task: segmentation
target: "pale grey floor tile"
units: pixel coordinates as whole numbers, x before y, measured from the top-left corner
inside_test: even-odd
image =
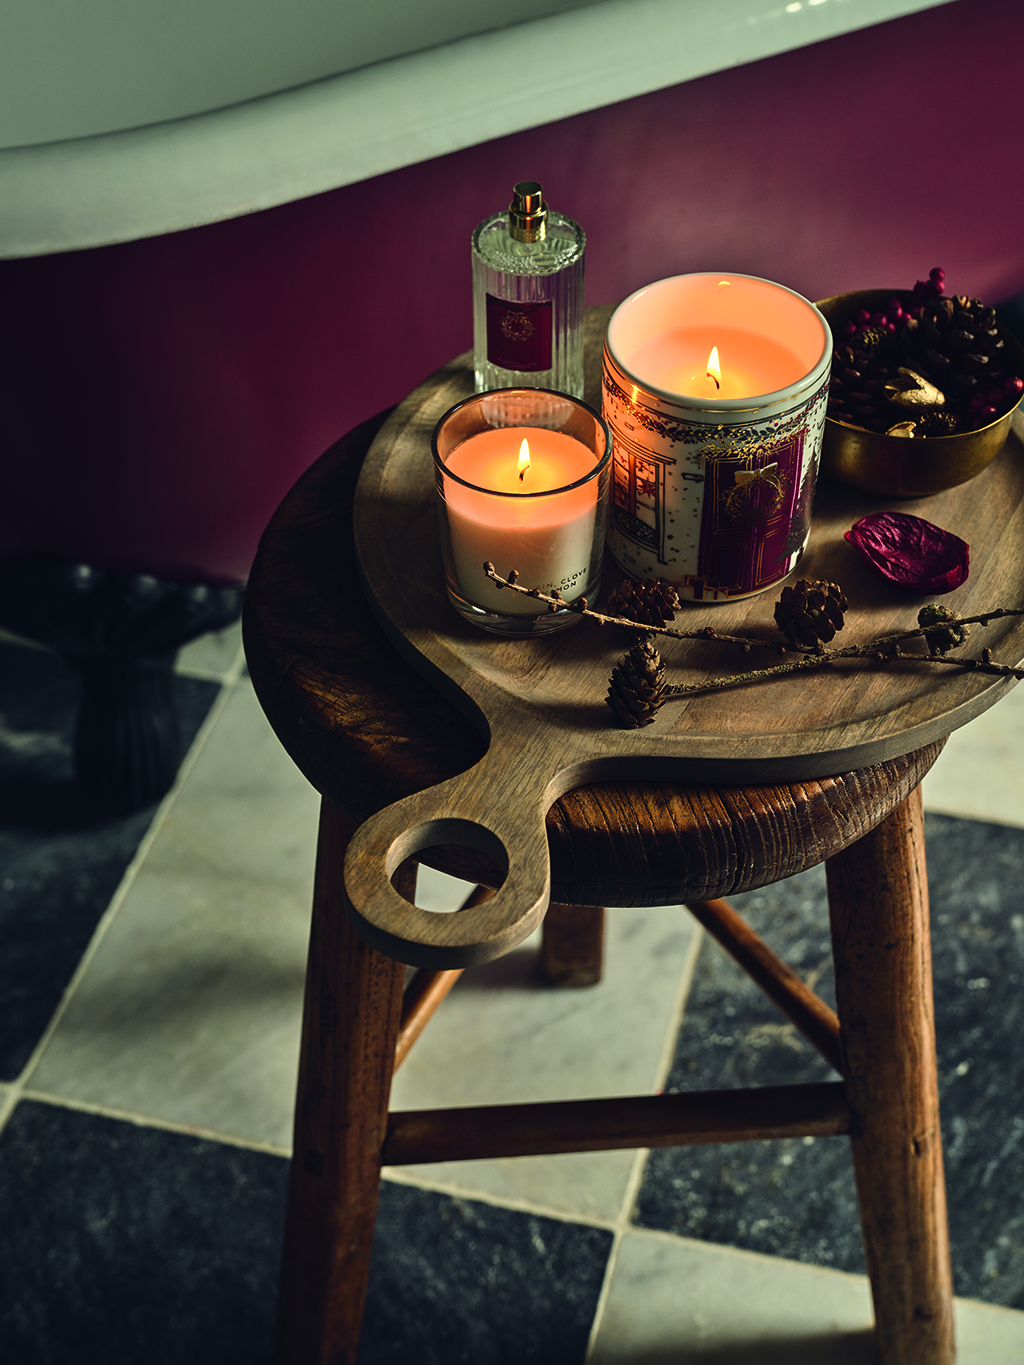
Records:
[[[472,885],[425,866],[420,866],[417,873],[415,903],[421,908],[438,912],[451,912],[458,909],[469,893],[474,889]]]
[[[923,791],[926,809],[950,815],[1024,827],[1024,768],[1020,759],[1024,751],[1024,686],[1019,685],[1011,689],[984,714],[952,734],[938,760],[924,780]]]
[[[395,1080],[392,1108],[410,1109],[649,1093],[656,1084],[668,1034],[674,1023],[681,984],[695,936],[694,922],[682,908],[608,910],[606,979],[595,988],[555,989],[540,980],[535,969],[539,934],[504,959],[467,971],[428,1027]],[[406,1176],[455,1190],[526,1202],[570,1214],[609,1219],[619,1216],[633,1162],[631,1151],[450,1163],[398,1168]]]
[[[221,678],[230,673],[242,655],[241,621],[220,631],[207,633],[183,647],[179,653],[177,661],[177,671]]]
[[[662,1235],[628,1232],[622,1240],[604,1313],[588,1365],[873,1365],[870,1292],[865,1278],[798,1263]],[[1024,1313],[957,1299],[958,1365],[1018,1365],[1024,1357]]]
[[[289,1146],[311,895],[318,797],[284,753],[246,682],[235,688],[71,999],[28,1085],[33,1091],[254,1141]]]

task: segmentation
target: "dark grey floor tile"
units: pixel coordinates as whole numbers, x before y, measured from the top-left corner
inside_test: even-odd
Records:
[[[13,1365],[269,1365],[288,1165],[280,1158],[24,1100],[0,1137],[0,1360]],[[519,1365],[581,1365],[611,1245],[611,1233],[386,1182],[382,1190],[360,1359],[366,1365]]]
[[[0,1138],[0,1360],[12,1365],[269,1365],[287,1170],[284,1159],[41,1104],[21,1102]]]
[[[1024,831],[940,816],[926,818],[931,899],[939,1070],[955,1281],[958,1294],[1024,1308],[1024,1057],[1018,1044],[1024,1022],[1020,983],[1024,977]],[[635,1220],[644,1226],[852,1271],[864,1270],[849,1145],[844,1139],[794,1140],[655,1152],[648,1161]],[[702,951],[669,1082],[670,1089],[696,1089],[823,1080],[834,1074],[714,942],[706,942]],[[751,925],[834,1005],[824,873],[820,867],[777,886],[734,898]]]
[[[1024,830],[936,816],[927,820],[941,1104],[955,1281],[958,1293],[1024,1309],[1024,1048]]]
[[[0,1080],[16,1079],[36,1045],[153,816],[153,808],[128,816],[113,816],[95,806],[73,782],[71,748],[78,681],[56,654],[0,643]],[[179,677],[174,684],[185,744],[190,744],[219,690],[218,683]]]
[[[383,1189],[375,1239],[368,1303],[359,1355],[360,1365],[520,1365],[582,1365],[612,1240],[610,1232],[389,1183]]]
[[[660,1150],[649,1156],[635,1217],[640,1225],[843,1269],[863,1270],[859,1224],[848,1142],[842,1139],[788,1140]],[[812,1082],[837,1078],[829,1066],[719,946],[708,938],[702,947],[667,1088],[673,1091]],[[816,869],[783,883],[732,899],[756,931],[833,1007],[835,1003],[823,869]]]

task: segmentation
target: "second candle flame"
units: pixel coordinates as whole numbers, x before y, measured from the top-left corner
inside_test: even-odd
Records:
[[[720,389],[721,385],[721,371],[718,351],[717,347],[713,347],[708,358],[706,374],[715,382],[716,390]]]
[[[523,482],[527,471],[531,466],[530,454],[528,440],[524,439],[521,445],[518,460],[518,474],[520,482]]]

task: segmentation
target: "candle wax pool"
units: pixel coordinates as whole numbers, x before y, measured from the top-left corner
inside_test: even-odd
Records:
[[[668,393],[709,398],[728,399],[759,396],[784,388],[800,379],[807,370],[799,357],[780,340],[754,332],[712,323],[669,329],[642,342],[630,357],[630,367],[639,378]],[[713,347],[718,348],[721,373],[720,389],[707,374],[708,359]]]

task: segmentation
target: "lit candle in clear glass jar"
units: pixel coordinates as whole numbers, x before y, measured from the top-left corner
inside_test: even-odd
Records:
[[[486,628],[521,634],[569,623],[564,612],[551,614],[546,604],[499,587],[487,576],[482,564],[492,562],[503,577],[516,569],[523,585],[550,594],[556,591],[569,601],[596,589],[604,529],[604,494],[607,487],[608,450],[603,423],[584,403],[556,394],[523,389],[480,395],[446,414],[435,433],[435,455],[449,593],[457,609]]]

